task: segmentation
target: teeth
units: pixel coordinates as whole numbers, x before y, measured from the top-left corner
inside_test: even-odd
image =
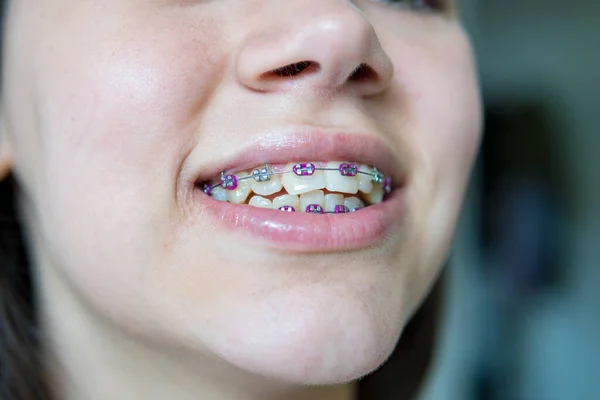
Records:
[[[221,186],[226,189],[230,190],[234,190],[237,186],[237,178],[234,174],[226,175],[223,171],[221,174]]]
[[[282,176],[282,182],[283,186],[288,193],[292,195],[301,195],[316,190],[325,188],[326,184],[325,177],[322,171],[318,170],[309,176],[298,176],[294,173],[287,173]],[[291,163],[286,166],[286,171],[292,171],[296,163]]]
[[[281,207],[286,206],[290,206],[297,210],[299,209],[300,201],[298,196],[294,195],[282,195],[273,199],[273,207],[274,209],[278,209]]]
[[[326,166],[327,169],[335,169],[333,170],[328,170],[324,171],[324,175],[326,183],[327,190],[337,192],[355,194],[358,192],[359,180],[358,176],[342,176],[339,170],[341,162],[332,161],[334,162],[328,162]]]
[[[268,181],[270,178],[270,167],[267,163],[264,167],[258,168],[253,170],[252,174],[252,178],[257,182],[261,182]]]
[[[374,184],[373,187],[372,191],[369,193],[365,193],[365,197],[367,201],[371,204],[377,204],[382,202],[383,201],[384,191],[382,185],[383,184]]]
[[[261,196],[253,196],[248,203],[251,206],[262,208],[271,209],[273,208],[271,200],[265,198]]]
[[[305,212],[310,205],[310,212],[323,213],[336,213],[351,212],[373,204],[380,204],[392,190],[391,180],[376,169],[368,165],[339,161],[329,162],[299,162],[275,166],[266,165],[240,176],[221,174],[220,184],[205,183],[202,187],[202,191],[217,200],[238,204],[246,203],[251,206],[292,212],[296,211]],[[355,194],[361,191],[361,197],[356,196],[345,198],[344,194]],[[324,189],[329,193],[325,196]]]
[[[323,190],[315,190],[310,192],[300,195],[300,212],[305,212],[306,207],[312,204],[315,204],[324,207],[325,205],[325,196]]]
[[[251,188],[254,193],[264,196],[268,196],[274,194],[278,192],[282,189],[282,185],[280,176],[276,175],[271,176],[269,181],[262,182],[258,182],[252,179]]]
[[[380,184],[384,182],[385,177],[384,174],[377,170],[378,169],[374,167],[373,170],[372,182]]]
[[[325,203],[324,208],[325,208],[325,212],[334,212],[335,210],[336,205],[344,205],[344,196],[341,194],[327,194],[324,198]]]
[[[359,173],[358,176],[359,183],[358,188],[361,192],[366,193],[370,193],[373,187],[372,176],[364,174]],[[360,165],[359,170],[360,171],[370,174],[374,171],[372,168],[366,165]]]
[[[245,202],[252,189],[252,184],[251,186],[250,180],[242,180],[237,182],[237,186],[235,190],[226,190],[227,194],[227,199],[232,203],[236,204],[240,204]]]
[[[364,208],[364,204],[359,198],[355,197],[349,197],[344,200],[344,205],[351,211],[358,208],[360,209]]]
[[[227,201],[228,197],[227,190],[222,188],[223,187],[216,187],[212,189],[212,191],[211,196],[215,199],[221,201]]]
[[[392,189],[392,183],[391,178],[387,177],[388,178],[384,178],[383,185],[383,189],[386,194],[387,194],[391,193]]]

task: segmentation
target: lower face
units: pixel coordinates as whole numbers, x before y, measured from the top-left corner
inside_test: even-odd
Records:
[[[10,4],[5,45],[2,115],[29,228],[39,236],[34,249],[82,300],[122,330],[164,347],[185,347],[200,360],[216,358],[249,372],[291,383],[321,384],[348,381],[374,370],[391,353],[405,323],[431,287],[447,254],[477,144],[480,125],[480,105],[469,44],[459,24],[443,13],[415,10],[370,0],[351,2],[320,0],[295,2],[222,0],[218,2],[126,0],[52,0]],[[269,77],[270,70],[307,59],[321,67],[289,76]],[[344,81],[344,71],[372,59],[387,60],[373,65],[375,77]],[[313,176],[297,176],[296,164],[313,164]],[[394,181],[388,188],[375,173],[374,167]],[[344,176],[339,165],[356,168],[356,176]],[[267,165],[266,183],[252,173]],[[235,175],[238,187],[228,186]]]

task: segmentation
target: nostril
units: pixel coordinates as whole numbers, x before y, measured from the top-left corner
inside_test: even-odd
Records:
[[[368,65],[363,63],[358,66],[350,75],[348,78],[349,81],[354,81],[375,80],[377,77],[377,73],[372,67]]]
[[[320,70],[320,64],[313,61],[301,61],[295,63],[289,64],[279,68],[268,71],[260,76],[263,78],[283,78],[296,77],[303,74],[317,72]],[[358,66],[348,77],[348,81],[354,81],[375,80],[378,74],[372,67],[364,63]]]
[[[310,72],[314,72],[318,71],[320,67],[318,63],[311,61],[302,61],[291,64],[285,66],[280,68],[275,69],[263,74],[263,77],[291,77],[299,75],[305,73]]]

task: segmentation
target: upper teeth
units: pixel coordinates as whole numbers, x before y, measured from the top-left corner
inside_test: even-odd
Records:
[[[282,188],[282,184],[281,177],[276,175],[272,175],[274,176],[270,176],[268,180],[260,181],[256,181],[252,180],[251,187],[252,185],[252,191],[260,195],[267,196],[279,192]]]
[[[257,169],[254,170],[252,174],[253,179],[257,182],[262,182],[267,181],[269,180],[271,175],[269,166],[265,165],[264,167]]]
[[[303,211],[310,205],[319,205],[325,212],[334,213],[353,211],[364,207],[364,203],[357,197],[344,198],[342,193],[351,194],[362,193],[369,204],[381,203],[385,194],[390,193],[392,188],[390,180],[374,167],[341,161],[331,161],[326,163],[319,162],[289,163],[281,170],[274,172],[272,167],[268,164],[245,173],[235,175],[222,173],[218,184],[203,184],[204,192],[216,199],[238,204],[245,203],[252,192],[257,195],[251,197],[248,204],[261,207],[283,209],[289,211],[298,208]],[[261,196],[270,196],[281,192],[283,187],[287,193],[274,198],[272,201]],[[336,193],[324,194],[323,189]]]
[[[358,173],[358,190],[364,193],[368,193],[372,191],[373,183],[373,169],[366,165],[362,165],[359,167],[359,171],[364,173]]]
[[[257,192],[249,180],[239,180],[237,183],[237,187],[233,190],[227,190],[227,196],[228,200],[232,203],[239,204],[244,203],[251,192],[254,191],[255,193],[262,194]]]
[[[322,170],[317,170],[309,168],[307,169],[303,168],[294,169],[298,166],[303,164],[288,164],[286,167],[286,171],[293,170],[294,173],[282,174],[282,180],[283,186],[289,194],[299,195],[316,190],[325,188],[326,184],[325,177]],[[309,165],[314,167],[314,163]]]
[[[358,169],[357,165],[338,162],[328,162],[324,172],[326,184],[326,189],[330,191],[353,194],[358,193],[359,181],[357,174]],[[348,167],[348,165],[351,165],[355,168]]]

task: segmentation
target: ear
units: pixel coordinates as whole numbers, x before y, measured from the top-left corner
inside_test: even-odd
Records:
[[[4,150],[5,146],[2,145],[0,148],[0,181],[4,180],[10,173],[11,171],[12,163],[7,151]]]
[[[7,130],[6,129],[4,116],[0,114],[0,181],[5,179],[10,173],[12,168],[12,152],[9,139]]]

